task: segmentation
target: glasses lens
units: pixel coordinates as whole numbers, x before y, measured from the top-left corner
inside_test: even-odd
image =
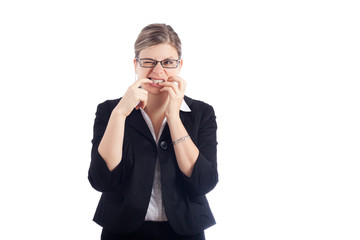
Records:
[[[164,60],[161,62],[163,67],[166,68],[176,68],[178,63],[178,61],[173,59],[166,59],[168,60]]]
[[[155,60],[147,59],[140,59],[140,65],[143,67],[154,67],[156,65],[156,61]]]

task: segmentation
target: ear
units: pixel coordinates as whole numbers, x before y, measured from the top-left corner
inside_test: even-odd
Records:
[[[178,68],[178,69],[179,74],[181,70],[183,65],[183,59],[181,59],[180,62],[180,64]]]
[[[135,57],[133,61],[134,63],[134,68],[136,74],[137,65],[137,62]]]

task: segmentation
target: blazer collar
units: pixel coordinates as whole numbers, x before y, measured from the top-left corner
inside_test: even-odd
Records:
[[[184,102],[189,110],[190,112],[191,110],[191,106],[193,103],[193,99],[190,98],[185,95],[183,100],[183,104]]]
[[[191,112],[191,110],[189,106],[188,105],[185,100],[183,100],[181,105],[180,110],[184,112]]]

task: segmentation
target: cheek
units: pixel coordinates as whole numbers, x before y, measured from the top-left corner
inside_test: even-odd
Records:
[[[180,71],[177,69],[175,70],[171,70],[165,71],[165,73],[168,77],[177,76],[178,75]]]
[[[141,68],[137,68],[136,73],[136,74],[138,77],[139,78],[145,78],[149,75],[150,71],[150,70],[142,68],[140,69]]]

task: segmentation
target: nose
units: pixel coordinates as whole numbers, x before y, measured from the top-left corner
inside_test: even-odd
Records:
[[[156,67],[153,67],[152,71],[156,73],[162,73],[164,70],[160,63],[161,62],[156,62],[158,63],[154,66]]]

